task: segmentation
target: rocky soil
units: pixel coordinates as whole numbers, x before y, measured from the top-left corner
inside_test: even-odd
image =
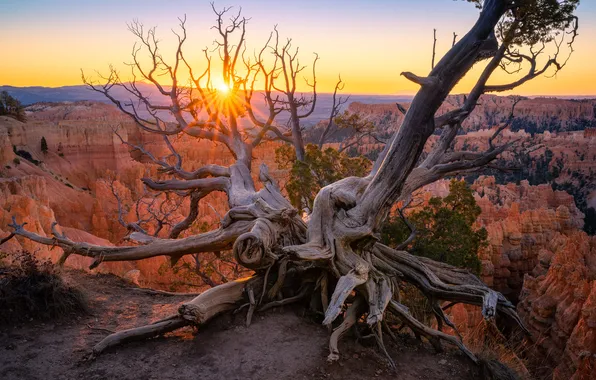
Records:
[[[388,349],[397,366],[397,372],[393,372],[375,346],[366,342],[356,343],[352,338],[341,341],[342,359],[331,365],[326,363],[328,334],[324,327],[303,317],[300,308],[286,308],[274,310],[256,316],[248,329],[244,325],[244,314],[240,313],[233,317],[223,317],[204,327],[195,336],[190,328],[147,342],[131,343],[108,352],[93,360],[88,359],[89,349],[112,330],[118,330],[157,320],[170,314],[187,298],[144,294],[137,292],[121,279],[112,275],[92,275],[77,271],[68,271],[65,276],[86,292],[91,307],[89,315],[74,316],[50,322],[25,321],[19,326],[0,326],[0,378],[7,380],[61,379],[203,379],[342,379],[353,380],[367,378],[413,380],[417,379],[470,380],[479,378],[477,368],[458,352],[435,354],[430,347],[421,345],[406,337],[400,337],[397,342],[388,342]]]

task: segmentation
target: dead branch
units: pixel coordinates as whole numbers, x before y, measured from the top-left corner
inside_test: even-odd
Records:
[[[435,64],[436,46],[437,41],[436,34],[436,29],[433,29],[433,42],[432,53],[431,66],[431,70],[434,69]]]

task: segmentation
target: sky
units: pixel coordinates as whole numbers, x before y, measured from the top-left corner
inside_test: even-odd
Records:
[[[430,70],[433,35],[433,27],[437,29],[437,54],[439,59],[450,47],[454,32],[461,36],[472,26],[479,12],[466,1],[443,0],[301,0],[295,1],[275,0],[236,0],[232,2],[216,2],[216,7],[230,6],[241,7],[244,16],[250,18],[247,28],[248,52],[263,44],[276,23],[282,37],[291,37],[294,45],[300,47],[301,62],[308,63],[315,51],[320,57],[317,67],[318,90],[331,93],[339,73],[346,84],[343,92],[357,94],[415,94],[417,87],[398,74],[405,70],[424,76]],[[216,34],[210,28],[216,19],[207,0],[0,0],[0,85],[52,87],[81,84],[81,69],[92,75],[95,70],[105,73],[110,63],[125,72],[124,62],[129,62],[135,38],[127,29],[127,24],[136,18],[146,26],[156,26],[166,60],[174,42],[171,29],[177,27],[178,17],[186,15],[189,38],[186,49],[188,58],[199,67],[203,64],[201,59],[202,49],[211,46]],[[579,95],[596,95],[596,0],[582,0],[577,12],[580,27],[574,53],[565,69],[552,78],[540,77],[516,89],[515,94],[564,96]],[[453,91],[462,94],[472,87],[481,67],[476,67]],[[494,75],[494,84],[512,81],[510,76]]]

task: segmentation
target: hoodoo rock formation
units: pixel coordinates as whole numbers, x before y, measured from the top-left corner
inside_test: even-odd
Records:
[[[488,245],[479,252],[482,263],[481,279],[513,300],[519,300],[518,312],[533,334],[525,354],[545,359],[554,369],[554,379],[590,379],[596,366],[596,239],[582,231],[584,215],[578,210],[571,195],[562,191],[553,191],[549,185],[530,186],[526,180],[518,184],[497,185],[494,177],[480,176],[472,186],[477,203],[482,210],[477,222],[488,230]],[[482,319],[478,309],[466,305],[455,305],[450,312],[451,318],[464,336],[474,333]],[[448,181],[440,181],[422,190],[428,192],[423,197],[448,195]]]
[[[140,131],[112,105],[98,102],[80,101],[81,102],[41,103],[27,107],[28,122],[24,123],[5,116],[0,116],[0,233],[1,238],[11,233],[6,227],[11,221],[11,216],[16,216],[19,223],[26,222],[31,230],[44,236],[51,236],[51,225],[55,220],[65,233],[75,241],[85,241],[99,245],[126,244],[122,239],[128,232],[118,221],[118,206],[112,188],[129,209],[145,191],[140,180],[143,176],[156,174],[155,166],[149,164],[146,157],[123,143],[112,131],[116,130],[122,139],[132,144],[145,146],[157,156],[166,155],[167,148],[162,139]],[[122,275],[133,269],[139,270],[142,283],[146,286],[165,288],[176,282],[174,272],[159,270],[168,262],[162,256],[136,262],[106,263],[97,270]],[[207,141],[191,141],[187,137],[174,141],[177,150],[184,155],[189,167],[200,167],[206,164],[229,165],[234,159],[227,149]],[[198,228],[217,226],[227,209],[227,199],[222,193],[211,193],[199,205]],[[62,254],[62,249],[36,245],[26,239],[16,238],[2,246],[3,251],[12,252],[23,249],[38,253],[40,257],[58,260]],[[254,150],[254,157],[269,166],[271,177],[282,180],[286,174],[276,169],[275,152],[278,143],[266,143]],[[91,259],[72,255],[66,265],[81,269],[88,269]],[[173,213],[174,220],[182,220],[188,212],[188,202],[183,202]],[[47,141],[48,151],[44,153],[39,147],[42,136]],[[123,218],[128,222],[133,221],[136,216],[131,212]],[[186,279],[185,283],[204,286],[203,282]],[[16,153],[30,156],[30,161]],[[187,234],[196,230],[191,228]]]
[[[477,202],[482,209],[482,213],[479,218],[479,223],[487,229],[489,245],[478,253],[485,264],[486,271],[483,275],[483,280],[515,301],[522,287],[524,274],[531,272],[538,262],[539,251],[550,243],[556,234],[569,233],[579,230],[583,227],[583,215],[576,207],[572,196],[562,191],[553,191],[549,185],[530,186],[526,180],[517,185],[512,183],[505,185],[496,185],[493,177],[481,177],[471,186],[477,195]]]
[[[538,133],[555,130],[562,132],[596,127],[596,100],[570,100],[550,98],[522,98],[515,108],[515,120],[512,130],[525,129],[530,125],[535,128]],[[462,127],[466,132],[489,128],[507,119],[515,99],[511,97],[506,97],[486,94],[481,96],[478,106],[463,123]],[[401,124],[404,115],[395,104],[368,104],[353,102],[348,107],[348,111],[359,113],[368,118],[384,132],[389,132]],[[450,95],[440,108],[439,113],[449,112],[463,104],[465,98],[461,95]],[[407,104],[402,105],[407,108]]]
[[[596,238],[587,236],[585,232],[574,232],[568,235],[556,234],[546,248],[542,248],[539,255],[539,261],[532,273],[525,276],[518,311],[532,333],[536,349],[545,357],[547,362],[551,361],[557,364],[552,378],[556,380],[575,379],[589,379],[594,375],[596,367]]]

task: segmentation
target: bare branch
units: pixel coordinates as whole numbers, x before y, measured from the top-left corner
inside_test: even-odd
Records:
[[[19,225],[13,216],[13,221],[9,226],[13,228],[15,235],[22,236],[41,244],[60,247],[66,251],[93,258],[94,260],[89,269],[93,269],[101,263],[107,261],[134,261],[159,256],[169,256],[175,261],[184,255],[201,252],[223,251],[231,248],[238,236],[252,228],[253,221],[238,221],[227,226],[227,228],[222,228],[202,234],[180,239],[165,239],[153,238],[149,244],[139,246],[115,247],[99,246],[82,242],[75,242],[61,235],[55,234],[51,239],[23,229],[24,224]]]
[[[197,218],[199,213],[198,207],[200,200],[208,193],[199,191],[192,191],[190,199],[189,212],[186,218],[181,221],[175,225],[171,230],[169,236],[170,239],[176,239],[184,230],[188,229]]]
[[[433,42],[432,53],[431,66],[431,70],[434,69],[435,64],[436,46],[437,41],[436,34],[436,29],[433,29]]]
[[[401,75],[403,76],[407,79],[421,86],[431,86],[435,85],[439,82],[436,78],[430,77],[421,77],[414,74],[410,72],[402,72]]]
[[[7,237],[0,239],[0,245],[1,245],[12,239],[15,235],[14,231],[13,233],[10,233]]]
[[[230,180],[225,177],[216,177],[212,178],[205,178],[189,180],[177,180],[155,181],[149,178],[142,178],[143,183],[153,190],[164,191],[189,190],[198,190],[207,192],[218,191],[227,192],[230,186]]]
[[[406,248],[415,238],[417,234],[417,230],[415,226],[411,223],[405,215],[404,210],[411,204],[412,197],[410,196],[408,200],[404,202],[403,206],[398,208],[397,209],[400,218],[408,228],[410,231],[410,235],[401,243],[396,247],[396,250],[402,250]]]
[[[345,98],[337,97],[337,92],[343,90],[345,85],[342,80],[340,75],[334,89],[332,106],[328,120],[327,125],[323,131],[319,139],[319,149],[321,149],[327,138],[329,138],[334,132],[330,132],[331,128],[335,125],[333,120],[339,115],[342,105],[346,103],[349,99],[349,97]]]

